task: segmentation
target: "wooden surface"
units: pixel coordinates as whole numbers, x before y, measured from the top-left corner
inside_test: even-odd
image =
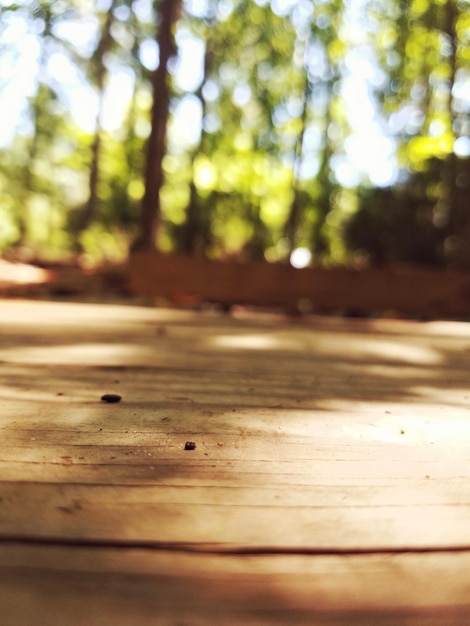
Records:
[[[375,314],[383,311],[434,317],[470,316],[470,272],[410,266],[402,266],[358,270],[342,268],[310,268],[296,269],[286,264],[272,264],[262,261],[239,262],[233,261],[217,261],[206,258],[159,254],[155,252],[135,252],[129,260],[129,288],[137,296],[147,295],[164,297],[174,302],[187,303],[207,302],[287,307],[305,312]]]
[[[231,316],[144,307],[36,302],[5,300],[0,303],[0,610],[2,625],[221,624],[411,624],[469,624],[470,616],[470,326],[463,323],[348,320],[314,317],[291,320],[239,310]],[[120,404],[105,404],[99,399],[106,392],[122,394]],[[196,442],[196,450],[184,450],[185,441]]]

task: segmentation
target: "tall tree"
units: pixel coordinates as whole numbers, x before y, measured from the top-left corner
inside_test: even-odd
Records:
[[[98,95],[98,104],[95,121],[95,130],[91,148],[91,156],[88,181],[88,198],[75,235],[77,236],[86,229],[97,215],[98,205],[98,189],[100,170],[100,163],[102,144],[102,123],[103,107],[107,73],[106,60],[106,55],[110,50],[113,44],[112,34],[111,33],[114,20],[114,10],[118,4],[118,0],[113,0],[104,17],[101,33],[95,50],[90,61],[90,70]]]
[[[210,244],[210,226],[208,217],[209,207],[203,207],[198,192],[195,180],[197,156],[204,154],[210,149],[208,145],[209,137],[202,123],[200,139],[191,156],[191,175],[189,201],[186,210],[185,220],[178,235],[179,240],[177,244],[180,250],[187,254],[202,254]],[[205,43],[204,63],[202,80],[195,94],[201,105],[201,117],[203,122],[208,112],[204,90],[210,77],[211,77],[217,52],[216,19],[217,14],[218,0],[208,2],[206,13],[202,20],[198,20],[197,29],[199,35],[204,37]]]
[[[170,90],[168,83],[168,62],[176,54],[176,48],[174,36],[174,29],[181,12],[181,0],[161,0],[159,4],[159,14],[160,20],[156,37],[159,49],[159,64],[152,77],[153,100],[151,118],[151,131],[148,141],[145,177],[145,190],[141,210],[141,232],[134,245],[134,249],[153,249],[155,245],[161,210],[160,203],[160,191],[163,181],[163,171],[162,164],[166,149],[166,135],[169,110]]]
[[[343,127],[341,135],[345,134],[345,120],[338,117],[338,85],[341,79],[341,65],[346,51],[341,38],[344,4],[343,0],[331,0],[321,3],[312,2],[310,7],[311,19],[297,20],[297,37],[303,60],[300,70],[304,78],[304,83],[298,125],[298,131],[293,169],[293,190],[292,201],[284,232],[288,243],[288,250],[290,254],[300,241],[310,247],[315,261],[320,262],[329,252],[328,237],[325,231],[325,223],[331,208],[331,196],[336,185],[333,181],[333,170],[331,161],[337,147],[331,139],[333,125],[339,134],[338,127]],[[318,165],[316,174],[307,181],[303,181],[302,166],[313,154],[306,154],[305,138],[309,130],[313,130],[321,138],[316,154]]]

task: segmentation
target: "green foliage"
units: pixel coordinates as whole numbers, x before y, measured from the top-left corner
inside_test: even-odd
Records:
[[[310,248],[315,264],[345,263],[360,248],[373,263],[404,261],[438,264],[449,262],[449,242],[457,227],[466,233],[468,220],[461,203],[462,174],[455,162],[454,147],[470,136],[470,101],[464,87],[470,77],[470,14],[468,0],[366,0],[360,37],[349,29],[354,7],[350,0],[297,0],[289,2],[262,0],[186,0],[175,32],[179,55],[169,63],[172,96],[161,198],[161,221],[156,244],[163,251],[284,261],[298,245]],[[47,257],[80,250],[98,260],[122,258],[137,235],[144,185],[151,106],[150,75],[159,59],[155,41],[160,4],[149,0],[55,0],[25,0],[0,6],[0,48],[5,66],[31,46],[32,67],[16,131],[0,150],[0,250],[19,245]],[[355,58],[361,58],[378,78],[371,79],[369,87],[384,134],[394,141],[404,183],[372,190],[362,172],[357,185],[341,186],[340,164],[348,157],[351,106],[344,98],[343,86]],[[204,52],[203,72],[198,80],[189,74],[200,72],[196,61],[182,81],[183,48],[189,41]],[[125,83],[121,102],[114,83],[119,79]],[[182,111],[192,111],[192,123],[184,121]],[[109,123],[116,110],[122,110],[118,123]],[[82,110],[77,112],[76,101],[84,98]],[[89,108],[93,115],[80,116]]]

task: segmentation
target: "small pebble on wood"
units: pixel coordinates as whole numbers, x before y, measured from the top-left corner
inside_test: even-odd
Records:
[[[185,444],[184,449],[187,450],[193,450],[196,448],[196,444],[195,442],[187,441]]]
[[[111,403],[116,403],[120,401],[121,400],[121,396],[117,394],[105,394],[101,396],[101,400],[104,402]]]

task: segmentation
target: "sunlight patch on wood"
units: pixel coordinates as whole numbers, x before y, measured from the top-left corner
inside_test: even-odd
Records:
[[[365,441],[388,443],[403,446],[428,445],[438,447],[442,446],[461,447],[468,448],[470,444],[470,423],[467,416],[461,412],[453,413],[447,409],[440,417],[436,416],[436,408],[430,404],[420,404],[412,416],[409,409],[405,411],[390,411],[388,415],[378,417],[383,411],[383,407],[377,407],[376,414],[372,421],[351,423],[345,424],[343,428],[344,434]],[[371,418],[374,413],[372,406],[369,411]]]
[[[284,347],[285,349],[285,342],[269,334],[246,334],[236,335],[218,335],[212,338],[211,342],[215,347],[230,348],[240,350],[244,349],[263,350],[278,349]]]
[[[111,344],[107,343],[80,343],[82,344],[49,346],[41,347],[37,346],[27,347],[17,347],[12,351],[4,350],[2,355],[12,363],[26,363],[47,365],[72,364],[86,365],[107,364],[111,365],[131,359],[135,354],[136,350],[135,345],[131,345],[115,343]]]

